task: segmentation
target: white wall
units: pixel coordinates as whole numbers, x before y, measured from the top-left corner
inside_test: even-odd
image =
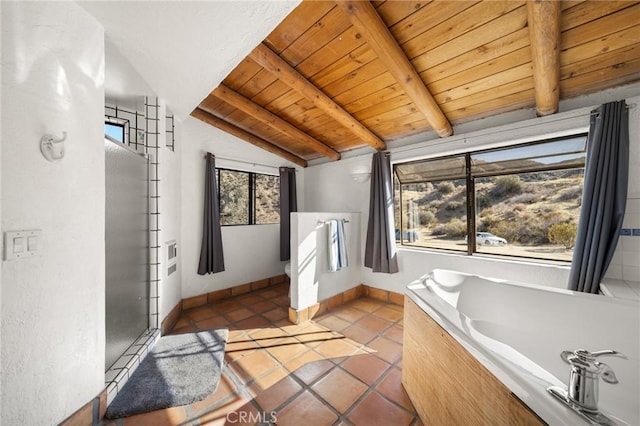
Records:
[[[41,256],[29,259],[2,261],[2,410],[0,422],[6,425],[31,424],[57,424],[101,392],[104,387],[105,325],[104,299],[105,281],[104,229],[105,223],[105,187],[103,123],[104,33],[102,27],[74,2],[2,2],[2,230],[42,229]],[[60,136],[62,131],[68,132],[65,158],[57,164],[46,162],[39,150],[39,140],[45,132]]]
[[[337,294],[352,288],[360,284],[363,268],[361,260],[360,213],[338,212],[313,212],[291,213],[291,306],[298,310],[306,308]],[[328,242],[328,226],[322,222],[332,219],[345,219],[344,227],[347,252],[348,266],[339,271],[329,273],[328,266]]]
[[[443,139],[431,140],[404,146],[399,140],[400,147],[393,149],[394,143],[390,143],[391,161],[395,162],[484,148],[520,143],[542,136],[559,135],[587,129],[591,107],[597,104],[640,94],[640,84],[612,90],[566,102],[563,112],[552,116],[504,124],[501,117],[474,124],[480,130]],[[565,265],[518,260],[496,259],[462,254],[404,248],[399,248],[398,255],[400,273],[394,274],[373,273],[369,268],[363,268],[362,283],[376,287],[402,293],[408,283],[435,268],[448,268],[470,273],[477,273],[499,278],[560,288],[566,288],[570,268]],[[369,204],[369,184],[363,185],[351,181],[349,173],[365,168],[370,171],[371,154],[367,153],[337,162],[318,164],[305,169],[305,211],[362,211],[362,248],[365,244]],[[640,140],[638,129],[640,118],[637,105],[630,113],[630,128],[632,151],[630,171],[630,197],[635,197],[628,209],[637,209],[640,168],[638,163]],[[621,264],[623,258],[638,265],[640,256],[640,237],[625,237],[629,250],[616,256],[615,261]],[[627,221],[628,227],[639,227],[640,214],[635,214],[634,225]],[[625,267],[629,274],[635,273],[628,264],[619,268],[621,274]],[[639,98],[628,98],[628,104],[639,104]],[[490,122],[500,123],[499,127],[491,127]]]
[[[217,129],[196,119],[189,117],[181,124],[182,164],[182,297],[185,298],[254,281],[284,273],[284,262],[279,261],[279,225],[222,226],[222,233],[225,268],[223,272],[201,276],[197,274],[201,243],[205,165],[204,154],[210,152],[217,156],[216,166],[248,171],[271,174],[278,174],[277,166],[295,167],[298,171],[296,176],[298,191],[298,206],[301,210],[304,205],[302,188],[304,184],[304,172],[298,166]],[[223,160],[222,157],[244,161],[238,162]],[[261,165],[275,166],[269,168]]]

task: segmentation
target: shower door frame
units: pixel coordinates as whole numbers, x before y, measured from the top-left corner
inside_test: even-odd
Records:
[[[144,269],[145,276],[144,281],[144,296],[139,296],[145,300],[145,313],[146,325],[140,330],[141,323],[136,325],[138,328],[135,332],[135,336],[130,333],[127,346],[125,347],[120,344],[120,348],[124,347],[123,351],[118,350],[119,356],[112,361],[113,357],[108,357],[109,349],[109,343],[107,329],[109,322],[107,304],[110,302],[107,294],[109,282],[107,281],[108,263],[105,264],[105,371],[109,370],[116,365],[129,352],[128,349],[138,342],[149,333],[151,325],[151,313],[150,274],[149,265],[151,256],[150,251],[150,237],[149,233],[150,217],[150,212],[149,199],[150,191],[149,187],[150,181],[150,162],[149,155],[140,153],[125,145],[106,136],[105,137],[105,144],[112,144],[118,148],[125,150],[125,155],[132,155],[132,159],[140,160],[143,168],[145,177],[144,184],[144,202],[146,207],[145,212],[145,224],[142,230],[145,236],[144,249],[144,263],[139,265],[141,270]],[[107,237],[105,228],[105,258],[107,255]],[[108,209],[107,202],[105,202],[105,209]],[[107,162],[105,153],[105,164]],[[107,173],[105,166],[105,173]]]

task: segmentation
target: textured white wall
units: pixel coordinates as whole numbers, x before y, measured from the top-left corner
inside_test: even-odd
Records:
[[[222,226],[223,247],[226,271],[203,276],[196,274],[200,253],[203,207],[205,163],[204,154],[210,152],[217,156],[240,160],[250,163],[240,163],[216,158],[216,166],[268,174],[278,174],[277,169],[250,164],[254,162],[267,165],[295,167],[298,171],[296,176],[299,197],[298,202],[299,209],[303,208],[302,189],[304,182],[304,170],[287,161],[232,136],[196,119],[189,117],[181,124],[182,164],[182,297],[185,298],[254,281],[284,273],[284,262],[279,261],[279,225]]]
[[[506,124],[501,117],[496,117],[493,122],[499,123],[500,127],[491,127],[492,120],[485,120],[482,130],[466,134],[457,134],[451,138],[432,140],[391,149],[392,162],[408,160],[522,142],[538,136],[555,135],[588,128],[589,106],[624,98],[630,94],[636,95],[640,90],[640,84],[621,89],[611,90],[567,102],[566,112],[543,118]],[[560,288],[566,288],[569,271],[569,266],[546,263],[539,263],[523,260],[497,259],[444,252],[399,248],[398,255],[400,273],[394,274],[372,273],[370,269],[363,267],[362,283],[384,289],[402,293],[409,283],[435,268],[455,269],[462,272],[475,273],[505,279]],[[305,211],[362,211],[361,237],[364,254],[369,205],[369,184],[363,185],[350,181],[350,173],[365,167],[370,170],[371,153],[344,159],[339,162],[318,164],[305,169]],[[630,172],[630,194],[638,189],[639,169],[637,165],[637,155],[640,139],[638,135],[639,117],[636,106],[630,113],[630,126],[632,153]],[[616,259],[620,266],[613,269],[623,271],[622,258],[631,259],[632,254],[640,256],[640,246],[634,245],[640,237],[625,237],[628,249],[626,253],[620,252]],[[638,104],[638,97],[629,99],[628,103]],[[627,267],[627,275],[635,272]],[[632,199],[631,209],[637,208]]]
[[[57,424],[93,398],[104,388],[105,266],[104,237],[105,215],[105,187],[103,125],[104,33],[101,26],[74,2],[2,2],[2,230],[42,229],[41,256],[23,260],[2,261],[1,351],[2,355],[2,410],[0,423],[7,425]],[[44,132],[60,136],[63,130],[68,132],[65,159],[55,164],[47,162],[40,153],[39,142]]]
[[[305,212],[292,214],[291,227],[291,306],[296,309],[303,309],[337,294],[357,286],[361,283],[361,279],[363,266],[361,250],[360,225],[361,220],[360,213],[338,212]],[[331,219],[344,219],[348,222],[344,224],[347,251],[348,267],[336,272],[328,272],[328,247],[327,238],[328,226],[324,224],[319,224],[318,221],[325,221]]]

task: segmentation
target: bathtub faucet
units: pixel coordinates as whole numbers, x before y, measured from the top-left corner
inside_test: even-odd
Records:
[[[619,352],[612,350],[605,350],[594,352],[590,352],[584,349],[578,349],[574,351],[565,351],[561,352],[561,358],[571,366],[568,390],[552,387],[547,389],[551,394],[560,399],[576,411],[597,423],[610,425],[615,423],[601,413],[598,407],[599,378],[601,377],[605,382],[613,384],[618,383],[615,373],[607,364],[597,361],[598,357],[605,355],[621,357],[626,359],[626,356]]]

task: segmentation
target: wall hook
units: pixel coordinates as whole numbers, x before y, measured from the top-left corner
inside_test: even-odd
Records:
[[[49,134],[45,134],[41,139],[41,144],[40,148],[43,155],[48,161],[52,162],[56,162],[62,159],[65,155],[64,142],[66,139],[67,134],[64,130],[62,133],[62,138],[57,140],[55,136]]]

